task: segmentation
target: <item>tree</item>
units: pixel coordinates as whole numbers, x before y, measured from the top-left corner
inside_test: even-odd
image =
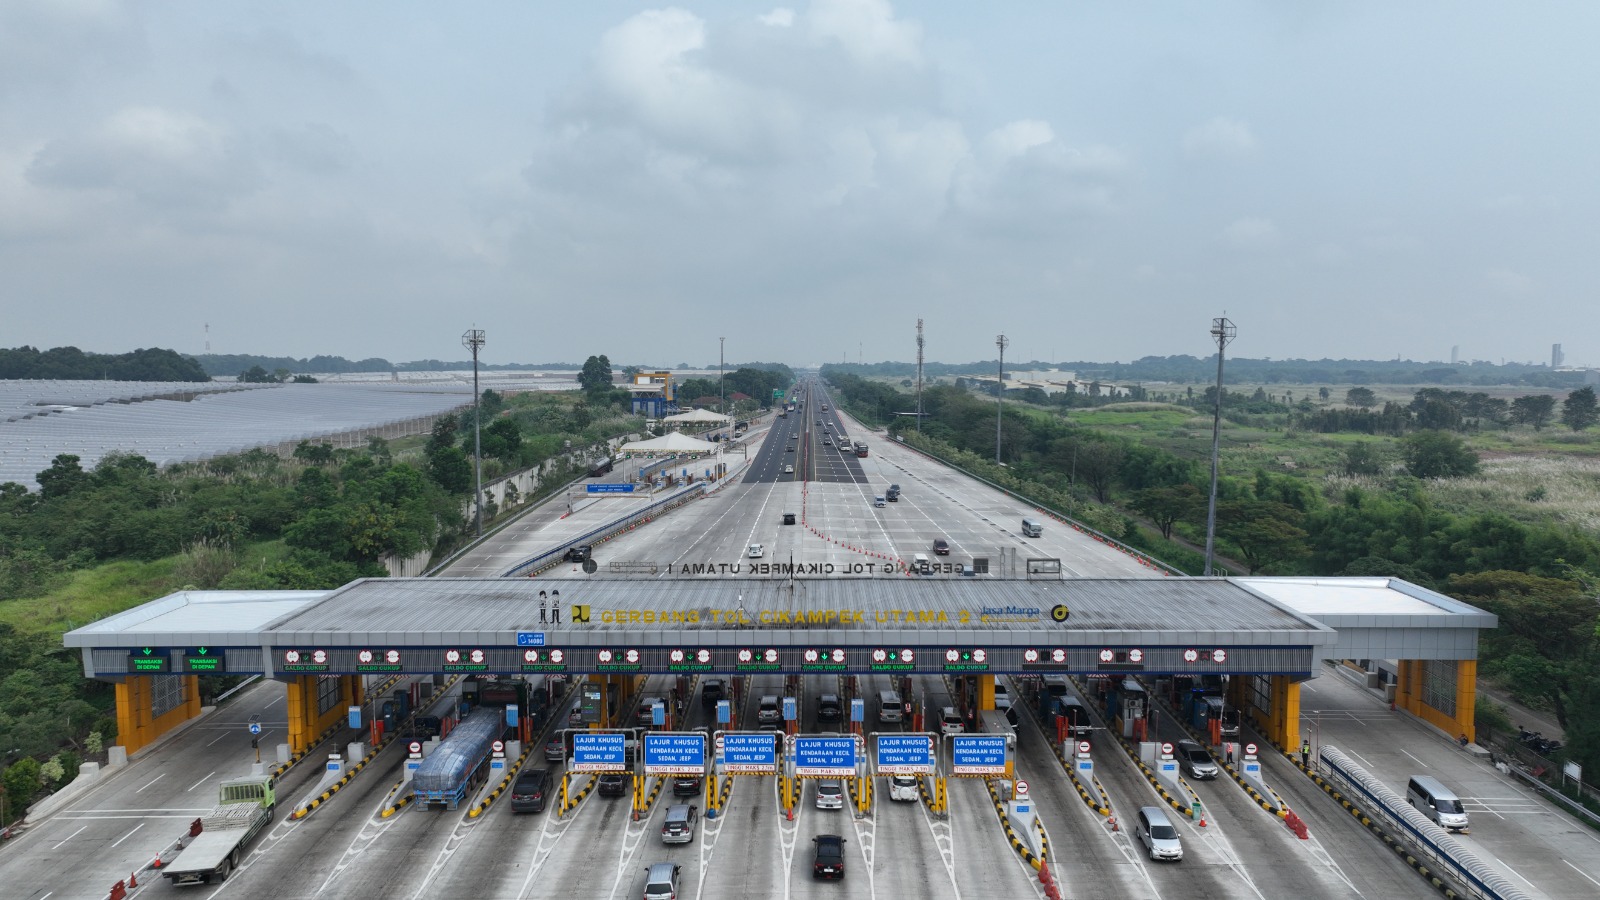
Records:
[[[237,380],[243,383],[278,383],[279,379],[259,365],[255,365],[239,374]]]
[[[1302,517],[1292,506],[1276,501],[1247,500],[1218,503],[1218,535],[1237,546],[1252,575],[1264,566],[1299,555],[1304,551],[1307,534],[1298,524]]]
[[[1570,703],[1583,682],[1594,680],[1592,657],[1597,617],[1594,597],[1588,596],[1580,583],[1566,579],[1541,577],[1520,572],[1499,570],[1451,577],[1448,593],[1499,616],[1499,627],[1482,633],[1490,670],[1505,680],[1513,694],[1526,701],[1547,701],[1564,729],[1571,715]]]
[[[1368,441],[1359,441],[1350,445],[1345,451],[1342,467],[1345,474],[1353,476],[1376,476],[1382,474],[1384,465],[1382,457],[1375,443]]]
[[[1561,416],[1562,422],[1574,431],[1581,431],[1594,425],[1600,420],[1600,410],[1597,406],[1596,393],[1591,386],[1570,392],[1563,404]]]
[[[1100,503],[1108,502],[1111,487],[1122,465],[1124,454],[1120,446],[1108,440],[1084,441],[1077,450],[1076,473],[1091,489]]]
[[[1202,495],[1195,485],[1186,483],[1177,486],[1150,488],[1139,491],[1135,496],[1132,504],[1134,508],[1150,518],[1156,525],[1165,539],[1171,539],[1172,529],[1176,522],[1190,517],[1201,507]]]
[[[1347,391],[1345,400],[1347,404],[1364,410],[1377,405],[1377,396],[1370,388],[1362,387],[1353,387]]]
[[[0,778],[0,783],[4,786],[7,821],[15,821],[31,805],[40,788],[41,780],[40,763],[32,758],[23,758],[5,769]]]
[[[450,446],[428,455],[427,466],[427,474],[447,492],[458,495],[470,492],[472,484],[472,467],[465,452],[458,447]]]
[[[319,442],[314,444],[309,441],[301,441],[296,446],[292,454],[294,458],[316,465],[322,465],[332,463],[334,459],[334,446],[325,442]]]
[[[1520,424],[1532,424],[1536,431],[1541,430],[1550,420],[1554,410],[1555,401],[1553,396],[1541,394],[1521,396],[1513,400],[1511,406],[1512,419]]]
[[[49,468],[37,474],[41,497],[46,500],[53,500],[67,497],[90,484],[90,478],[80,465],[80,457],[73,454],[60,454],[54,458]]]
[[[485,456],[498,458],[510,461],[517,459],[522,443],[521,431],[516,422],[509,418],[498,418],[484,430],[482,437],[482,451]]]
[[[1433,431],[1419,431],[1400,440],[1402,456],[1411,475],[1420,479],[1460,477],[1476,474],[1478,467],[1477,455],[1457,436],[1443,432]]]
[[[612,385],[612,370],[608,359],[604,354],[596,356],[592,354],[584,363],[578,377],[578,381],[583,390],[591,393],[610,389]]]

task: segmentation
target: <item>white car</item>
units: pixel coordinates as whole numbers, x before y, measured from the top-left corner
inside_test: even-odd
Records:
[[[747,553],[747,557],[751,559],[764,558],[764,546],[758,543],[748,545]]]
[[[892,801],[904,801],[917,802],[920,798],[919,779],[909,775],[899,775],[891,777],[889,796]]]
[[[816,793],[816,808],[821,809],[843,809],[844,803],[844,793],[842,783],[837,780],[831,780],[818,781]]]
[[[794,469],[793,465],[785,465],[784,470],[783,469],[784,474],[794,474]]]

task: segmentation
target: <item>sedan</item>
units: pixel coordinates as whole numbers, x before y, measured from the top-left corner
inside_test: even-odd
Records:
[[[556,736],[547,741],[544,750],[544,757],[547,762],[557,763],[565,761],[565,751],[564,740],[561,736]]]
[[[794,474],[794,465],[785,465],[783,471],[784,474]]]

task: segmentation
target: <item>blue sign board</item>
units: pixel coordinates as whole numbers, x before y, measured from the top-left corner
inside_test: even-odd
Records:
[[[776,732],[752,733],[723,732],[721,736],[725,771],[731,773],[760,774],[776,774]]]
[[[782,700],[782,712],[783,716],[786,721],[792,721],[798,718],[796,697],[784,697]]]
[[[856,739],[852,736],[802,736],[795,737],[795,773],[802,776],[845,777],[856,775]]]
[[[706,735],[702,733],[651,733],[644,736],[645,775],[704,775],[706,764]]]
[[[517,632],[517,645],[521,647],[541,647],[545,646],[545,632]]]
[[[1006,735],[975,734],[971,735],[957,734],[952,736],[952,774],[963,775],[1005,774],[1006,761]]]
[[[661,702],[652,703],[651,713],[652,723],[654,727],[662,727],[665,723],[665,715],[666,711],[665,704]]]
[[[934,774],[932,740],[930,736],[918,734],[891,734],[881,733],[876,735],[876,770],[879,775],[917,775]]]
[[[614,732],[574,732],[571,770],[578,772],[618,772],[627,770],[625,734]]]
[[[718,700],[716,706],[716,721],[720,724],[725,725],[731,723],[731,705],[729,701],[725,700]]]
[[[586,487],[587,493],[594,494],[627,493],[634,493],[635,485],[631,483],[588,483]]]
[[[860,722],[864,721],[864,701],[860,698],[853,698],[850,702],[850,709],[851,721],[856,722]]]

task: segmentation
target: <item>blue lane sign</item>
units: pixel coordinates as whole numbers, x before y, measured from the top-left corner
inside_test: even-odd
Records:
[[[702,733],[651,733],[644,736],[645,775],[704,775],[706,764],[706,735]]]
[[[627,769],[624,734],[613,732],[574,732],[571,770],[579,772],[621,772]]]
[[[748,733],[725,732],[721,734],[724,771],[729,773],[748,774],[776,774],[776,732]]]
[[[784,697],[782,700],[782,710],[783,718],[787,721],[794,721],[798,716],[796,697]]]
[[[633,493],[636,485],[629,483],[591,483],[586,485],[587,493],[594,494]]]
[[[952,773],[958,775],[977,775],[1004,774],[1006,761],[1006,735],[970,735],[958,734],[952,736]]]
[[[259,735],[262,731],[262,727],[259,722],[254,722],[254,721],[249,724],[249,730],[252,735]],[[353,727],[359,727],[358,725]]]
[[[847,777],[856,775],[856,739],[852,736],[798,736],[795,740],[795,773],[800,776],[827,777]]]
[[[864,721],[864,701],[860,698],[852,698],[850,702],[850,713],[852,722],[860,722]]]
[[[876,734],[876,772],[881,775],[922,775],[933,774],[933,745],[931,736],[916,734],[881,734]]]
[[[521,647],[541,647],[545,646],[545,633],[541,632],[517,632],[517,645]]]

